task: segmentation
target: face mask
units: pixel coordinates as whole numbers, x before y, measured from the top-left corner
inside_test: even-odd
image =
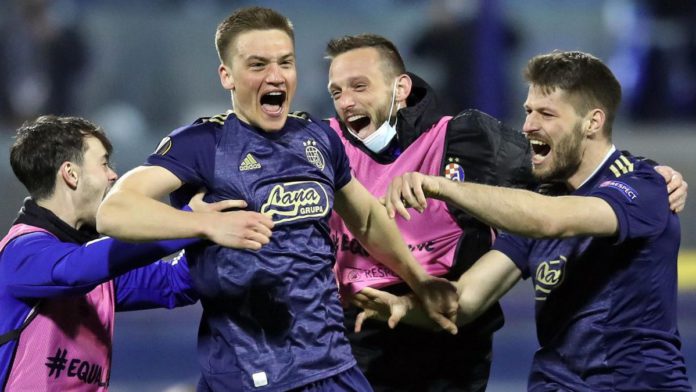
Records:
[[[398,117],[393,126],[389,123],[394,105],[396,90],[398,79],[394,83],[393,92],[391,98],[391,104],[386,121],[374,132],[365,138],[361,140],[351,129],[351,133],[357,138],[370,150],[375,153],[378,153],[382,151],[386,148],[396,135],[396,125],[398,121]],[[397,104],[396,112],[400,109],[400,105]]]

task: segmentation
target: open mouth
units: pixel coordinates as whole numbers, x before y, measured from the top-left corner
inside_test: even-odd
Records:
[[[347,118],[347,122],[350,127],[356,134],[360,134],[361,130],[365,129],[369,125],[371,121],[369,117],[364,115],[352,115]]]
[[[271,114],[278,114],[282,112],[282,108],[286,98],[286,93],[281,91],[274,91],[263,95],[260,100],[261,106],[264,112]]]
[[[551,149],[549,145],[539,140],[530,140],[530,144],[532,148],[534,155],[534,161],[541,161],[550,153]]]

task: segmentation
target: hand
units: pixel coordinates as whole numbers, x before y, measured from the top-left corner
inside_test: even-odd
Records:
[[[452,283],[445,279],[435,277],[432,277],[420,283],[420,286],[416,293],[427,315],[436,323],[445,330],[454,335],[458,332],[456,324],[456,318],[458,310],[458,297],[456,288]]]
[[[264,245],[270,242],[274,223],[271,218],[263,214],[253,211],[247,211],[237,210],[228,212],[214,211],[201,213],[202,218],[204,219],[205,237],[211,241],[225,247],[241,249],[258,250]],[[223,210],[239,204],[240,200],[229,200],[208,204],[208,207],[214,206]],[[247,203],[240,201],[245,205]]]
[[[669,194],[669,198],[670,208],[673,212],[678,213],[684,209],[686,203],[688,187],[688,183],[683,178],[681,174],[668,166],[656,166],[655,170],[663,176],[667,184],[667,190]]]
[[[188,204],[191,208],[193,212],[221,212],[230,209],[242,209],[247,207],[246,201],[242,200],[224,200],[212,203],[208,203],[202,200],[207,191],[207,189],[202,189],[192,197]]]
[[[440,192],[440,185],[436,177],[426,175],[416,172],[410,172],[394,178],[390,184],[386,196],[386,206],[388,214],[391,218],[395,218],[395,211],[407,220],[410,220],[410,215],[407,210],[407,207],[412,207],[422,213],[427,207],[427,197],[437,197]]]
[[[364,321],[370,318],[376,318],[386,320],[389,327],[393,329],[398,323],[409,311],[415,307],[413,299],[409,296],[397,296],[387,292],[368,287],[366,287],[354,295],[350,301],[355,305],[360,307],[364,310],[358,314],[355,324],[355,333],[361,332],[362,325]]]

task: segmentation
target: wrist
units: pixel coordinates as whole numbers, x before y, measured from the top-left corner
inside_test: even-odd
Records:
[[[208,219],[210,215],[209,213],[196,212],[192,211],[188,213],[187,212],[188,218],[193,224],[193,228],[195,237],[203,239],[210,240],[212,233],[211,229],[215,225]]]
[[[443,188],[446,186],[447,182],[451,182],[446,177],[440,176],[430,176],[433,180],[433,184],[432,191],[428,196],[428,197],[436,199],[441,199],[444,193],[445,193]]]
[[[423,298],[423,297],[429,289],[427,283],[433,279],[433,277],[424,271],[415,273],[413,277],[411,282],[407,282],[413,291],[413,292],[417,298]]]

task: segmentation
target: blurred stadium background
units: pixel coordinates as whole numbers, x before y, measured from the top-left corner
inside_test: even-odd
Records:
[[[0,146],[2,196],[0,223],[7,229],[26,194],[7,164],[13,131],[22,120],[43,113],[63,113],[84,116],[105,127],[115,146],[115,161],[120,174],[140,164],[170,130],[201,117],[224,112],[229,106],[229,97],[219,86],[213,36],[217,24],[235,8],[253,4],[273,7],[288,16],[295,24],[299,85],[293,107],[324,117],[334,114],[326,88],[327,63],[322,56],[327,39],[346,34],[373,32],[387,36],[399,46],[409,69],[429,80],[453,112],[472,106],[492,113],[515,127],[521,125],[524,113],[521,108],[526,92],[520,72],[529,56],[555,49],[588,51],[609,62],[624,86],[624,107],[614,131],[617,146],[677,168],[691,184],[696,184],[696,27],[696,2],[692,0],[587,0],[583,1],[445,0],[259,1],[187,0],[1,0],[0,9]],[[173,311],[152,311],[118,314],[111,381],[112,391],[182,391],[192,387],[197,378],[195,343],[200,308],[195,306]],[[536,347],[531,284],[523,281],[502,301],[508,323],[496,336],[493,369],[488,391],[523,391],[532,354]],[[691,382],[696,381],[696,199],[694,190],[682,215],[682,250],[680,258],[680,324]]]

